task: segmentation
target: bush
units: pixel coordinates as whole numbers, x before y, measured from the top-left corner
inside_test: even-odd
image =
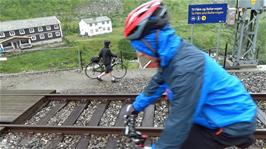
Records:
[[[68,22],[66,23],[62,23],[62,28],[64,31],[64,35],[71,35],[79,33],[79,27],[77,22]]]
[[[122,40],[119,40],[118,44],[118,48],[121,53],[122,51],[122,54],[125,59],[130,60],[136,59],[136,55],[135,51],[131,46],[129,41],[125,39],[120,39]]]

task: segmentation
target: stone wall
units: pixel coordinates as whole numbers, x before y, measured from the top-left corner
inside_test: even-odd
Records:
[[[122,0],[92,0],[88,2],[85,4],[77,8],[76,12],[82,16],[86,17],[101,16],[109,16],[113,14],[118,14],[122,13],[123,9],[123,5]]]

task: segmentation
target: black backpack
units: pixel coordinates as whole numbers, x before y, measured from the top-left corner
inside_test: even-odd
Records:
[[[91,62],[96,63],[97,63],[101,60],[100,59],[99,57],[92,57],[91,60]]]

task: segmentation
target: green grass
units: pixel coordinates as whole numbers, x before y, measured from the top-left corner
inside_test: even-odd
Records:
[[[130,62],[126,61],[125,64],[129,70],[136,69],[140,68],[139,67],[139,64],[136,62]]]
[[[39,51],[29,52],[22,54],[16,55],[18,54],[12,54],[14,55],[8,57],[8,60],[0,63],[0,72],[11,73],[24,72],[31,71],[52,70],[78,67],[78,61],[77,52],[75,49],[71,48],[66,48],[68,49],[52,50],[45,50]]]
[[[80,16],[76,8],[78,8],[96,0],[30,0],[2,0],[0,6],[1,13],[0,17],[0,21],[18,19],[23,19],[55,15],[61,20],[64,36],[64,40],[70,48],[60,49],[44,49],[40,51],[28,52],[21,54],[15,54],[8,56],[8,60],[4,62],[0,62],[0,73],[11,73],[33,71],[37,71],[72,68],[78,68],[78,58],[77,53],[79,49],[82,54],[83,65],[84,64],[88,63],[91,57],[97,55],[99,51],[103,46],[103,40],[109,40],[113,43],[111,49],[114,53],[119,54],[118,43],[123,37],[124,20],[129,11],[130,11],[141,3],[149,0],[123,0],[123,11],[119,14],[112,14],[108,17],[111,17],[113,24],[113,31],[112,33],[91,37],[81,37],[79,34],[78,24]],[[187,7],[190,2],[197,3],[209,3],[209,0],[195,0],[191,1],[183,0],[163,0],[168,8],[170,15],[170,21],[172,25],[176,30],[176,33],[185,39],[189,39],[191,35],[191,25],[187,25]],[[208,49],[216,46],[217,30],[217,24],[207,24],[205,25],[195,25],[194,32],[194,44],[202,49]],[[266,62],[266,20],[262,20],[260,24],[261,24],[258,37],[258,47],[260,52],[259,59],[264,65]],[[221,25],[222,26],[220,46],[220,54],[222,54],[227,41],[229,44],[229,51],[232,49],[234,34],[233,32],[234,28]],[[129,68],[132,69],[139,68],[136,64],[126,62]],[[266,16],[265,12],[262,16]]]

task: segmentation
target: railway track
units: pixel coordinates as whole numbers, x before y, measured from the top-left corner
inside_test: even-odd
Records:
[[[55,148],[126,148],[130,148],[132,145],[128,139],[122,136],[124,128],[124,121],[123,117],[127,105],[135,99],[136,95],[72,95],[48,94],[14,121],[12,124],[0,124],[0,127],[5,127],[1,132],[3,136],[1,143],[10,146],[24,147]],[[167,117],[168,109],[168,103],[164,100],[160,100],[159,102],[146,108],[144,112],[139,113],[137,121],[138,130],[139,130],[151,137],[146,143],[149,144],[156,140],[163,128],[164,121]],[[266,140],[266,116],[264,107],[258,108],[257,120],[260,127],[256,130],[255,137],[260,140]],[[265,105],[266,101],[266,94],[251,94],[257,103],[261,103]],[[28,94],[22,96],[40,96]],[[5,94],[1,96],[8,96],[12,94]]]

